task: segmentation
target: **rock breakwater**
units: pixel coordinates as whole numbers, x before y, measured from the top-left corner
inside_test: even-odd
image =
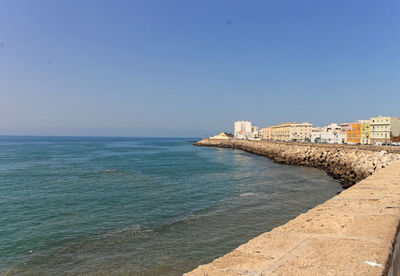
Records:
[[[337,275],[350,276],[359,275],[380,276],[385,275],[389,276],[400,275],[399,237],[400,209],[400,161],[390,162],[386,168],[378,170],[377,172],[322,204],[297,217],[285,224],[258,236],[227,254],[205,265],[200,266],[184,276],[203,276],[207,275],[220,276],[260,275],[277,276],[291,275],[304,276]]]
[[[343,187],[346,188],[351,186],[379,170],[386,167],[390,163],[396,160],[400,160],[400,148],[392,147],[365,146],[351,145],[336,145],[287,142],[263,141],[235,140],[204,139],[194,144],[200,146],[240,149],[252,153],[268,157],[277,163],[321,168],[334,178],[339,179]]]

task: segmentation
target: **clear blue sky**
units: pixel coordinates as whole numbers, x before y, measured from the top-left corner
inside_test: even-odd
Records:
[[[205,136],[221,130],[232,130],[234,120],[250,120],[261,127],[288,121],[308,121],[315,125],[364,119],[380,114],[385,115],[400,116],[400,1],[315,0],[237,1],[231,0],[133,1],[69,0],[45,1],[1,0],[0,5],[0,134],[148,136]]]

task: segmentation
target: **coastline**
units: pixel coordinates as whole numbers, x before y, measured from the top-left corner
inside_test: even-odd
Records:
[[[237,149],[243,150],[255,154],[265,156],[277,163],[283,164],[313,167],[321,169],[334,178],[339,180],[344,189],[352,186],[381,169],[386,167],[392,162],[400,159],[400,148],[383,146],[369,146],[347,145],[323,144],[287,142],[265,141],[233,140],[211,139],[204,139],[195,143],[196,146],[215,147]]]
[[[317,169],[282,166],[262,157],[239,151],[195,147],[186,139],[133,138],[129,139],[51,138],[18,138],[0,143],[4,156],[2,181],[4,180],[3,190],[8,196],[2,199],[10,211],[3,217],[8,221],[14,221],[4,228],[6,235],[0,249],[10,248],[8,255],[0,257],[0,272],[8,271],[9,276],[22,274],[37,275],[62,275],[70,272],[72,267],[75,274],[135,274],[169,276],[179,275],[223,255],[256,236],[288,221],[337,194],[341,189],[339,183]],[[31,223],[31,217],[40,211],[42,218],[40,226]],[[274,216],[266,220],[264,213],[274,211]],[[76,212],[80,212],[79,223],[73,223]],[[42,199],[50,194],[49,200],[36,200],[31,203],[30,198]],[[74,211],[66,212],[65,206],[73,206]],[[41,153],[46,159],[37,158],[37,153]],[[32,207],[24,212],[24,206],[28,205]],[[301,198],[300,204],[292,204]],[[39,238],[31,241],[31,235]],[[285,192],[293,187],[292,193]],[[70,239],[65,240],[66,233]]]
[[[334,146],[317,145],[312,151],[313,145],[307,144],[225,140],[215,141],[204,139],[195,145],[239,149],[266,156],[279,163],[297,165],[306,165],[325,169],[330,166],[343,165],[341,178],[351,186],[338,195],[281,226],[258,236],[209,264],[202,265],[184,275],[188,276],[207,275],[355,275],[397,275],[400,270],[398,250],[399,246],[400,210],[400,158],[396,148],[389,154],[382,146],[365,149],[354,146]],[[347,171],[358,168],[357,173],[361,173],[371,166],[375,163],[373,171],[362,174],[362,179],[353,177],[354,183],[349,182]],[[320,151],[325,152],[321,157]],[[303,159],[308,154],[309,158]],[[331,159],[336,155],[336,159]]]

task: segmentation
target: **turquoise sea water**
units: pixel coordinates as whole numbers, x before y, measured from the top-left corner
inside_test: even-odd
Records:
[[[244,242],[289,220],[331,197],[341,190],[339,183],[316,169],[276,164],[266,158],[236,150],[198,147],[193,146],[189,139],[155,138],[90,138],[68,137],[4,137],[0,138],[0,274],[11,275],[179,275],[228,252]]]

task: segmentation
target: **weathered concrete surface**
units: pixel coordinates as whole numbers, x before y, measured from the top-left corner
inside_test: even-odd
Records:
[[[292,275],[316,276],[325,275],[387,275],[394,258],[392,254],[399,228],[400,216],[400,161],[395,161],[382,169],[331,199],[285,224],[259,236],[240,246],[230,253],[206,265],[201,266],[185,275],[189,276],[212,275]],[[393,269],[395,276],[397,267]]]
[[[372,174],[376,171],[387,166],[391,161],[400,160],[400,147],[365,146],[343,145],[333,145],[306,143],[292,143],[264,141],[232,140],[203,139],[195,144],[201,146],[241,149],[249,152],[265,156],[279,163],[285,164],[315,167],[325,170],[331,176],[341,181],[343,187],[349,187]]]

